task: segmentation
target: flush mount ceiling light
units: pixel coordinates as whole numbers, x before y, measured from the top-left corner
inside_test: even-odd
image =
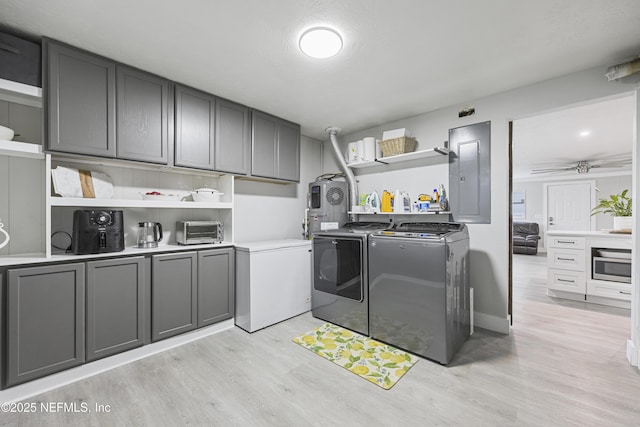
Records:
[[[306,31],[300,36],[299,45],[301,51],[310,57],[318,59],[325,59],[334,56],[342,49],[343,43],[341,36],[333,29],[326,27],[314,27]]]
[[[583,131],[578,134],[582,137],[585,137],[590,135],[590,131]]]

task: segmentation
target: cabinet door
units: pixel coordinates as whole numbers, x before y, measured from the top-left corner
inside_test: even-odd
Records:
[[[182,86],[176,86],[175,93],[175,165],[213,170],[214,166],[214,140],[215,118],[215,96]]]
[[[251,171],[252,175],[269,178],[277,178],[277,133],[278,119],[274,117],[258,111],[252,111],[252,160]]]
[[[235,287],[234,280],[234,252],[233,248],[202,251],[198,252],[198,327],[204,326],[232,318],[234,314],[234,291]]]
[[[144,301],[146,285],[144,266],[144,256],[128,258],[87,262],[86,303],[87,316],[86,347],[86,355],[87,361],[95,360],[143,345],[143,335],[146,322],[144,307]]]
[[[154,75],[123,66],[117,66],[117,146],[116,157],[125,159],[167,164],[168,154],[168,111],[169,81]]]
[[[108,157],[115,157],[115,96],[116,68],[114,63],[100,57],[50,41],[45,41],[47,71],[45,75],[45,90],[47,94],[46,110],[48,138],[47,145],[48,150]]]
[[[84,263],[8,270],[7,303],[7,386],[14,385],[82,364],[85,356],[84,328],[85,324],[85,299]]]
[[[249,127],[249,108],[223,99],[217,99],[216,104],[215,152],[215,170],[223,172],[246,175],[249,171],[248,164],[250,159],[249,154],[250,150]]]
[[[185,252],[176,254],[153,255],[152,263],[152,341],[156,341],[195,329],[197,322],[197,252]]]
[[[278,178],[292,181],[299,182],[300,172],[300,126],[295,124],[280,120],[278,128]]]

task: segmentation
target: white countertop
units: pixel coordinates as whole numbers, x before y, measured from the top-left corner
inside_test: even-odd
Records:
[[[631,239],[632,234],[620,233],[611,233],[610,230],[592,231],[563,230],[553,230],[551,231],[547,231],[546,235],[553,236],[572,236],[595,237],[601,238],[624,239]]]
[[[176,252],[196,250],[200,250],[215,249],[234,246],[233,242],[223,242],[216,244],[180,245],[174,244],[160,245],[156,248],[147,248],[127,247],[124,251],[95,254],[77,255],[69,253],[64,253],[52,254],[51,257],[46,257],[44,253],[38,254],[25,254],[13,256],[0,256],[0,267],[9,266],[39,264],[61,262],[67,262],[82,261],[90,259],[113,257],[121,257],[142,255],[166,252]]]

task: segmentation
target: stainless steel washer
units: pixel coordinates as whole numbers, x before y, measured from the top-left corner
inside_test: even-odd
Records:
[[[393,229],[372,234],[368,239],[370,331],[371,337],[444,364],[448,363],[470,334],[469,241],[467,226],[459,223],[403,223]]]
[[[371,233],[385,229],[389,227],[389,223],[383,222],[350,222],[339,229],[314,234],[312,243],[313,261],[312,306],[312,315],[316,317],[365,335],[369,335],[367,239]]]

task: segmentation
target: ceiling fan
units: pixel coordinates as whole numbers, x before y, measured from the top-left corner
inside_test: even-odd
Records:
[[[532,169],[531,174],[553,173],[560,173],[574,170],[579,174],[585,174],[594,168],[606,168],[621,167],[632,163],[632,158],[621,158],[623,159],[605,161],[591,160],[581,160],[576,163],[578,164],[572,164],[565,166],[560,166],[537,169]]]

